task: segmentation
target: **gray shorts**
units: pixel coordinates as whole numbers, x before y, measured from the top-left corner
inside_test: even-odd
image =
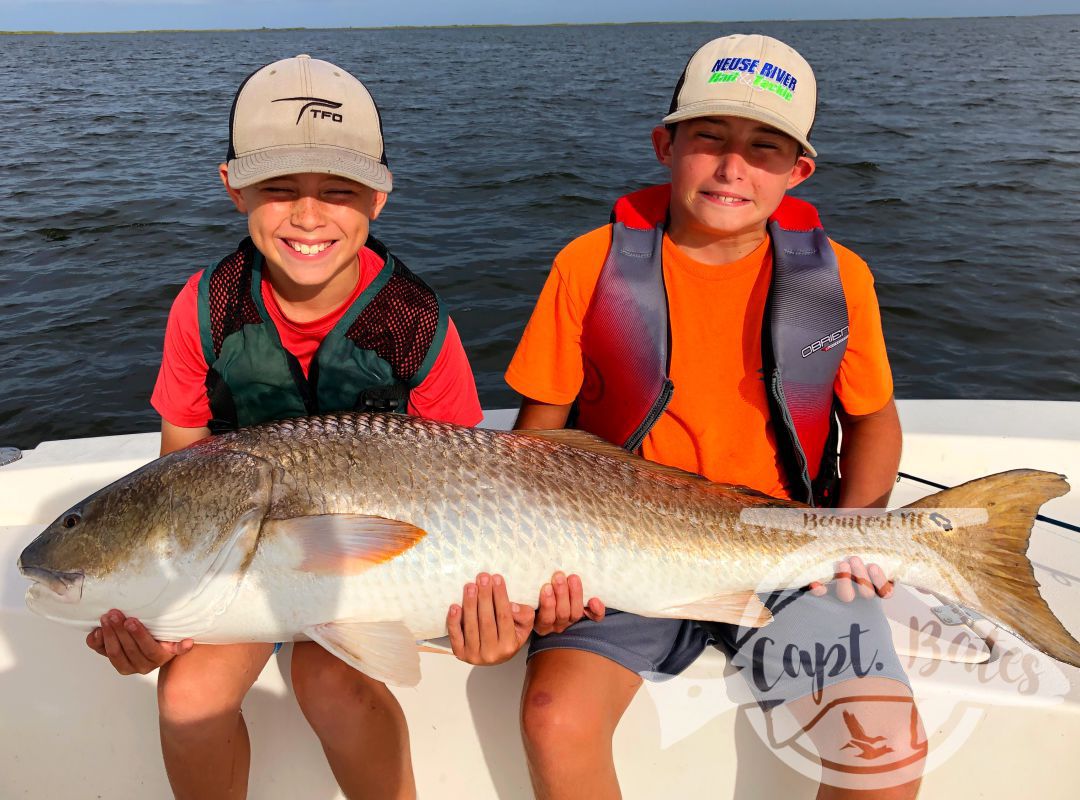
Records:
[[[759,705],[766,710],[846,680],[869,676],[890,678],[911,686],[894,648],[890,627],[878,598],[842,603],[831,594],[819,598],[802,589],[758,595],[775,617],[765,628],[747,628],[729,624],[643,617],[610,609],[600,624],[584,618],[560,634],[531,637],[528,657],[549,649],[574,649],[597,653],[651,680],[664,680],[683,671],[711,644],[726,652],[730,664],[741,672]]]

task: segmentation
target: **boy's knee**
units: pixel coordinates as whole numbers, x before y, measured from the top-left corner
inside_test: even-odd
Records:
[[[163,726],[174,728],[196,725],[200,723],[219,721],[225,717],[234,717],[239,714],[244,694],[216,683],[209,676],[192,671],[162,670],[159,675],[157,694],[160,720]]]
[[[523,695],[521,711],[521,724],[523,736],[530,751],[534,753],[555,752],[562,749],[577,751],[590,744],[602,742],[605,735],[610,739],[611,731],[607,731],[602,716],[577,703],[569,696],[547,688],[530,686]]]

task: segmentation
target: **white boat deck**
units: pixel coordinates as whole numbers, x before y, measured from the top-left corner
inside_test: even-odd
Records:
[[[83,645],[80,635],[32,616],[22,604],[26,583],[13,566],[22,548],[69,505],[156,456],[158,435],[150,433],[42,444],[0,472],[0,798],[153,798],[169,796],[157,744],[154,677],[120,677]],[[1074,798],[1080,796],[1080,770],[1073,763],[1080,734],[1080,670],[1050,662],[1004,633],[984,664],[974,665],[926,658],[940,643],[913,639],[909,673],[930,739],[930,765],[921,798],[1005,797]],[[811,798],[816,786],[814,769],[788,752],[771,750],[760,736],[762,715],[745,704],[741,676],[724,676],[725,657],[711,650],[681,677],[638,693],[615,737],[616,757],[626,797]],[[517,709],[524,664],[521,656],[501,667],[474,669],[444,655],[422,654],[423,681],[417,688],[396,691],[409,718],[414,762],[421,798],[526,798],[531,796],[518,730]],[[1017,466],[1053,470],[1080,479],[1080,403],[989,401],[907,401],[899,404],[906,437],[901,480],[892,499],[899,506],[935,491],[930,484],[950,485]],[[288,646],[264,671],[244,706],[253,746],[251,798],[340,798],[314,736],[288,691]],[[1048,602],[1070,630],[1080,635],[1080,490],[1045,505],[1046,521],[1037,522],[1029,553]],[[904,620],[940,625],[945,637],[979,641],[965,625],[945,626],[931,610],[939,600],[910,590],[889,601],[902,645]],[[492,412],[484,424],[502,428],[512,422],[513,412]]]

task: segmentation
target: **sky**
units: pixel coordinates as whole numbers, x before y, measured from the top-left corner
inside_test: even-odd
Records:
[[[103,31],[178,29],[289,27],[331,28],[344,27],[378,27],[394,25],[523,24],[656,21],[751,21],[781,19],[837,19],[952,16],[956,17],[1080,13],[1080,0],[1032,0],[1019,3],[1005,0],[880,0],[801,0],[727,4],[697,0],[592,0],[545,0],[541,2],[516,2],[512,0],[411,0],[404,2],[357,0],[131,0],[0,0],[0,30]]]

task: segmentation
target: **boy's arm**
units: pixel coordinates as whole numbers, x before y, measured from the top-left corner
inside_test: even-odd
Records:
[[[901,454],[902,432],[894,400],[890,398],[883,408],[870,414],[854,416],[840,412],[842,439],[840,458],[841,481],[839,508],[885,509],[895,483]],[[876,594],[885,599],[893,592],[892,583],[877,564],[866,564],[857,557],[852,557],[837,564],[834,580],[837,598],[849,603],[857,596],[868,598]],[[827,592],[826,586],[814,581],[810,586],[812,592],[819,597]]]
[[[896,481],[901,452],[902,436],[899,418],[894,400],[890,398],[883,408],[874,413],[858,416],[840,414],[842,445],[840,456],[840,470],[842,478],[838,505],[843,508],[885,508]]]
[[[534,430],[559,429],[564,427],[568,418],[572,404],[559,405],[546,403],[523,396],[517,417],[513,427],[517,430]]]
[[[183,427],[175,425],[163,419],[161,430],[160,455],[163,456],[167,454],[184,448],[210,435],[210,429],[206,427]]]
[[[482,420],[483,415],[477,393],[474,376],[458,332],[451,318],[442,346],[430,371],[421,383],[409,395],[408,413],[421,417],[473,427]]]

